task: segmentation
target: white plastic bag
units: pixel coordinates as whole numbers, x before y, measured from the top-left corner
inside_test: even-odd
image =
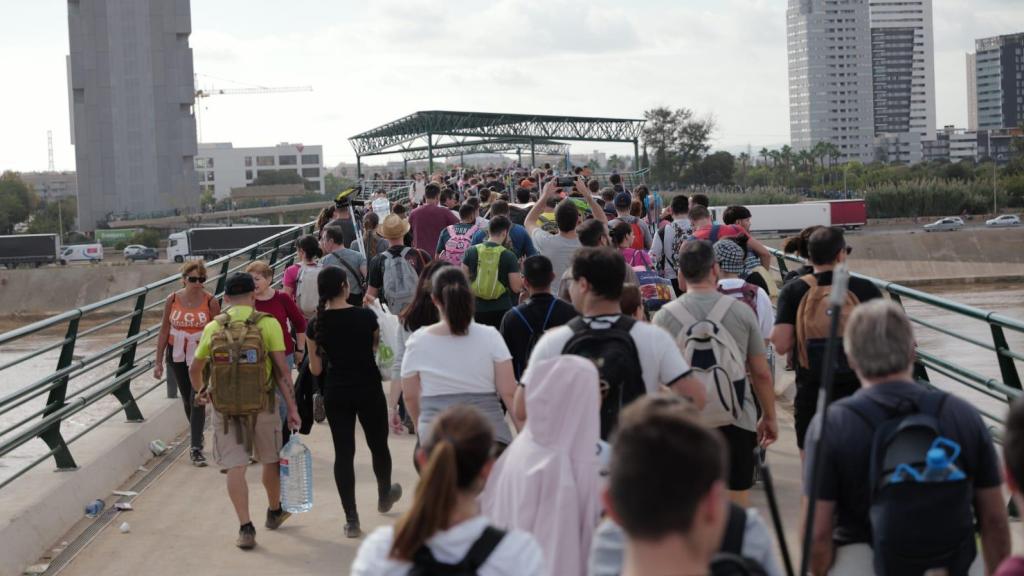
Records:
[[[385,311],[382,307],[379,300],[375,300],[369,307],[377,316],[380,333],[380,341],[376,357],[377,363],[382,375],[390,377],[394,356],[394,352],[398,345],[398,339],[399,321],[397,316]]]

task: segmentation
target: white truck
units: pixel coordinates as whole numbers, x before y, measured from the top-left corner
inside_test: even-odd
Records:
[[[262,226],[242,226],[195,228],[180,232],[170,234],[168,239],[167,260],[180,263],[190,258],[202,258],[211,259],[226,255],[264,239],[295,227],[294,225],[266,225]]]
[[[103,260],[103,246],[99,243],[88,244],[67,245],[62,248],[59,258],[60,265],[64,265],[70,262],[85,261],[92,263],[96,263]]]
[[[830,226],[832,221],[831,208],[828,203],[801,203],[797,204],[749,205],[744,206],[751,211],[751,231],[755,233],[764,232],[797,232],[807,227],[816,225]],[[715,222],[720,222],[726,206],[715,206],[710,209]]]

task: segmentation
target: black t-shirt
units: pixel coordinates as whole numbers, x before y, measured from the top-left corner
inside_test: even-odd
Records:
[[[558,299],[548,293],[538,293],[516,308],[530,324],[530,329],[525,325],[522,318],[510,309],[504,316],[500,327],[500,331],[512,355],[514,369],[517,380],[525,369],[529,358],[529,347],[532,337],[530,330],[541,331],[564,325],[579,314],[570,303]],[[551,313],[545,328],[544,322],[550,308]]]
[[[918,384],[907,382],[890,382],[862,389],[852,396],[838,401],[830,406],[822,462],[823,470],[819,498],[836,503],[836,525],[834,535],[837,542],[844,544],[870,541],[870,526],[868,513],[870,505],[870,455],[873,432],[861,416],[845,406],[851,405],[860,407],[869,402],[876,402],[894,409],[902,402],[915,402],[926,389]],[[1002,481],[999,461],[989,432],[977,411],[964,400],[952,395],[946,398],[938,418],[941,434],[959,444],[962,450],[956,465],[972,480],[975,490],[1001,486]],[[805,445],[804,492],[808,492],[815,465],[814,455],[820,432],[820,415],[815,415],[809,429]]]
[[[784,285],[780,291],[777,299],[775,324],[785,324],[796,325],[797,313],[801,301],[811,287],[805,282],[798,279]],[[848,284],[850,292],[862,303],[869,300],[882,297],[881,291],[870,281],[855,277],[851,277]],[[798,385],[811,384],[817,384],[821,374],[814,374],[800,366],[798,361],[796,372],[796,381]],[[819,273],[815,275],[820,286],[830,286],[832,281],[832,271]],[[842,378],[837,374],[837,382]]]
[[[325,387],[346,387],[372,385],[379,386],[382,381],[373,350],[373,335],[379,328],[376,314],[371,310],[365,308],[352,307],[334,310],[327,310],[310,322],[307,327],[306,335],[315,341],[323,351],[322,357],[326,366]]]
[[[385,255],[382,253],[372,258],[368,264],[368,285],[378,290],[378,298],[385,299],[383,286],[384,280],[384,271]],[[431,256],[422,250],[409,247],[410,248],[405,257],[419,275],[425,267],[431,260]],[[402,252],[408,246],[392,246],[386,251],[395,257],[400,256]]]

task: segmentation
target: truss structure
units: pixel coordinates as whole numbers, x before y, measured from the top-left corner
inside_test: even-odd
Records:
[[[357,156],[357,164],[363,156],[400,154],[405,161],[446,157],[478,153],[517,152],[530,152],[531,160],[538,154],[554,154],[565,156],[569,150],[564,141],[632,142],[636,153],[644,120],[540,115],[436,111],[420,111],[352,137],[349,140]]]

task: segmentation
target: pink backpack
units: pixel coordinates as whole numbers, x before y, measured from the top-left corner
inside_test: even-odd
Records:
[[[447,227],[449,238],[445,244],[444,250],[440,256],[440,258],[457,266],[462,264],[463,257],[465,253],[472,244],[472,237],[478,231],[478,226],[475,224],[462,234],[458,234],[454,224]]]

